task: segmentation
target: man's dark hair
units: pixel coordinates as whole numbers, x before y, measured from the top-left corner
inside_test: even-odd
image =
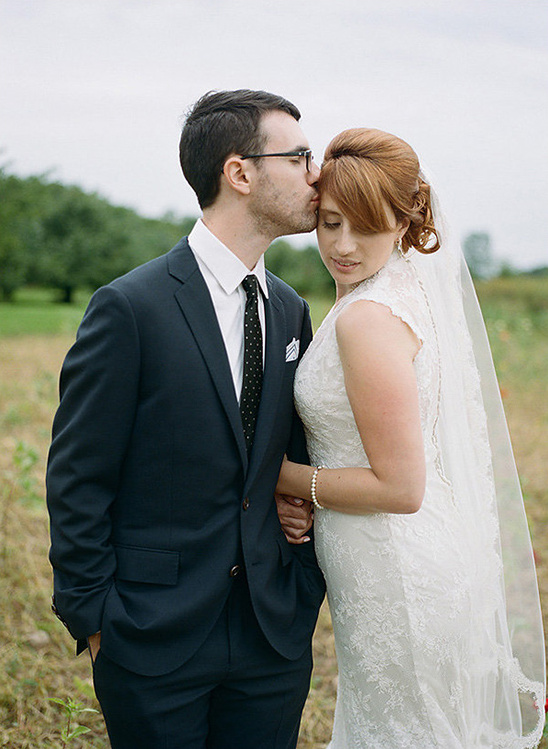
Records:
[[[260,131],[260,120],[265,113],[278,110],[285,112],[298,121],[301,115],[297,107],[284,98],[267,92],[242,89],[233,91],[208,92],[196,102],[188,114],[181,134],[179,150],[181,166],[185,177],[195,192],[201,208],[206,208],[214,203],[220,188],[220,178],[225,161],[232,154],[244,155],[250,153],[261,153],[265,145],[266,138]]]

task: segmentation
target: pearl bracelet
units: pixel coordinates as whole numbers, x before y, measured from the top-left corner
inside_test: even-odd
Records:
[[[311,491],[310,489],[311,499],[313,504],[316,509],[325,509],[319,502],[316,495],[316,491],[317,477],[320,470],[324,468],[324,466],[318,466],[314,468],[311,480]]]

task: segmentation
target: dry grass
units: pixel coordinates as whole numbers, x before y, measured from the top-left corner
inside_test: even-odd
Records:
[[[52,415],[56,402],[56,382],[61,361],[72,339],[68,336],[34,337],[0,339],[0,502],[0,593],[3,607],[0,616],[0,746],[16,749],[32,749],[61,746],[62,711],[47,699],[53,697],[78,699],[89,706],[95,706],[87,656],[75,659],[72,642],[49,610],[51,578],[47,557],[48,538],[43,496],[43,473]],[[548,342],[544,331],[491,314],[490,328],[518,464],[523,481],[536,552],[544,611],[548,614],[548,541],[545,530],[548,519],[548,503],[546,465],[543,449],[548,437],[548,409],[545,364],[548,359]],[[316,663],[310,695],[304,715],[299,749],[322,749],[329,739],[336,692],[336,664],[328,611],[323,608],[314,642]],[[69,745],[73,747],[108,747],[101,717],[89,714],[81,721],[91,727],[91,732]],[[14,455],[19,443],[19,466],[14,465]],[[34,449],[38,459],[32,466]]]
[[[1,515],[0,536],[0,599],[3,605],[0,620],[0,746],[22,749],[62,746],[59,729],[65,724],[60,708],[49,701],[50,697],[75,698],[92,707],[93,697],[89,665],[85,657],[75,659],[72,641],[50,611],[51,575],[47,560],[48,534],[44,502],[43,471],[49,439],[52,415],[57,401],[56,384],[61,361],[70,343],[70,337],[40,338],[27,337],[1,340],[0,345],[0,370],[2,374],[0,389],[0,467],[2,478],[0,485]],[[102,721],[99,716],[89,714],[84,722],[93,730],[82,739],[72,743],[74,747],[107,747]],[[20,458],[18,466],[13,463],[16,453]],[[37,460],[33,466],[33,451]]]

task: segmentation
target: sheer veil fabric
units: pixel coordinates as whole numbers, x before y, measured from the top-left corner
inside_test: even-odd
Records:
[[[490,675],[484,694],[473,695],[479,725],[492,726],[491,746],[529,749],[538,745],[543,731],[546,680],[544,635],[533,554],[520,486],[485,326],[473,284],[458,241],[452,235],[441,213],[437,196],[432,194],[435,226],[440,228],[441,248],[431,256],[411,251],[404,257],[411,266],[424,293],[435,333],[440,363],[437,434],[442,473],[459,505],[458,512],[467,521],[469,550],[477,583],[471,602],[470,620],[473,663]]]

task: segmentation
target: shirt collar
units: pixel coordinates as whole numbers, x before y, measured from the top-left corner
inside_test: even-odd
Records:
[[[269,297],[264,260],[264,256],[261,257],[252,271],[227,247],[207,228],[202,219],[198,219],[188,237],[189,244],[193,252],[208,269],[226,293],[230,294],[234,292],[246,276],[252,274],[256,275],[261,289],[265,298]]]

